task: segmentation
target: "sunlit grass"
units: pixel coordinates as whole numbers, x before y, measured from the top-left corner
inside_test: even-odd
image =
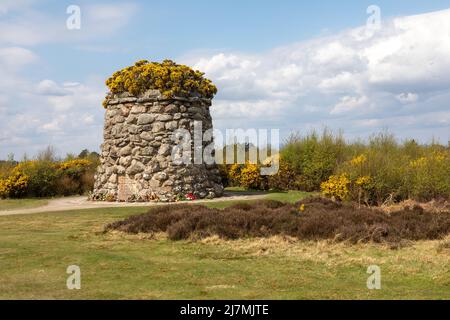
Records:
[[[0,199],[0,211],[14,210],[19,209],[29,209],[43,206],[47,204],[48,200],[46,199],[31,198],[27,199]]]
[[[138,207],[124,208],[108,208],[0,217],[0,298],[6,299],[17,298],[96,299],[305,299],[328,298],[345,299],[386,298],[413,299],[450,298],[450,255],[446,246],[439,245],[439,241],[418,242],[409,247],[393,250],[383,246],[366,244],[353,246],[323,242],[302,242],[278,237],[267,239],[250,239],[227,241],[211,238],[198,242],[184,241],[174,242],[163,238],[149,239],[144,235],[129,236],[119,233],[102,233],[106,224],[131,215],[145,212],[148,208]],[[366,288],[367,267],[372,264],[380,265],[382,273],[382,290],[372,292]],[[66,285],[66,267],[74,264],[81,267],[82,290],[67,290]],[[271,197],[292,201],[298,196],[291,193],[275,194]],[[209,203],[208,206],[227,206],[233,202]]]

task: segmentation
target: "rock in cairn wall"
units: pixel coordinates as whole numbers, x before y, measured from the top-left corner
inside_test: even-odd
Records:
[[[173,139],[174,130],[181,129],[188,129],[193,139],[194,135],[194,120],[202,122],[202,132],[212,128],[212,120],[210,114],[211,99],[197,97],[181,98],[171,98],[163,97],[158,90],[149,90],[138,97],[125,93],[109,96],[107,101],[104,128],[104,142],[101,147],[100,165],[97,172],[92,200],[125,201],[172,201],[191,193],[198,198],[213,198],[223,195],[223,188],[217,165],[197,164],[175,164],[172,159],[172,150],[176,143]],[[204,148],[212,142],[202,142]]]

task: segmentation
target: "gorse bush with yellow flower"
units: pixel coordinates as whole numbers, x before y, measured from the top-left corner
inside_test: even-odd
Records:
[[[256,164],[252,164],[247,162],[245,166],[241,169],[240,174],[239,181],[241,186],[248,189],[262,189],[263,187],[263,178],[260,173],[260,166]]]
[[[405,189],[407,192],[409,197],[421,200],[427,200],[442,197],[448,197],[450,194],[450,157],[448,151],[434,151],[425,156],[410,161],[406,168],[406,178]]]
[[[278,155],[279,165],[279,169],[277,173],[273,175],[267,177],[268,181],[268,188],[275,190],[294,190],[299,189],[299,178],[296,172],[291,163],[286,160],[282,155]]]
[[[14,198],[25,196],[29,181],[29,177],[22,172],[16,167],[12,171],[8,178],[4,179],[0,179],[0,198],[7,198],[9,197]]]
[[[343,163],[337,170],[341,175],[345,175],[348,180],[348,199],[358,201],[358,203],[364,203],[369,204],[374,196],[370,193],[373,191],[373,179],[369,170],[370,164],[368,160],[368,156],[365,154],[360,154]]]
[[[56,181],[58,177],[57,170],[55,163],[51,161],[43,160],[27,160],[29,161],[24,161],[18,164],[14,169],[20,172],[29,177],[29,180],[26,193],[27,196],[40,197],[44,197],[51,196],[56,194]]]
[[[206,98],[211,98],[217,93],[217,89],[212,82],[204,77],[204,73],[194,70],[187,66],[177,64],[170,60],[165,60],[161,63],[155,62],[150,62],[146,60],[142,60],[137,62],[133,65],[116,72],[105,82],[111,93],[116,94],[127,92],[135,96],[139,95],[150,89],[159,90],[165,97],[182,96],[188,96],[195,93]]]
[[[341,174],[345,174],[350,180],[350,189],[351,199],[368,204],[381,204],[387,200],[394,201],[399,201],[412,198],[421,201],[427,201],[436,198],[450,198],[450,155],[449,150],[435,145],[427,150],[422,150],[425,155],[419,154],[411,155],[400,148],[391,150],[373,148],[366,150],[366,153],[356,156],[338,166],[336,171]]]
[[[32,160],[25,160],[10,167],[8,171],[4,170],[0,179],[0,197],[5,198],[36,197],[46,197],[60,195],[69,195],[86,193],[93,188],[94,176],[97,165],[97,161],[93,156],[89,159],[79,159],[75,158],[64,161],[59,161],[49,158],[44,158]]]
[[[58,168],[63,171],[78,171],[88,167],[92,165],[92,162],[86,159],[73,159],[71,160],[66,161],[59,163],[58,164]]]
[[[226,168],[224,173],[228,176],[223,180],[227,181],[229,186],[239,186],[243,187],[247,189],[260,190],[267,190],[267,177],[261,175],[260,171],[262,166],[258,164],[253,164],[247,161],[245,164],[238,164],[228,165],[222,166]]]
[[[346,142],[341,135],[334,135],[326,129],[322,135],[314,133],[306,136],[293,135],[286,142],[279,152],[280,166],[279,172],[272,176],[264,176],[257,178],[255,167],[249,167],[245,170],[246,178],[242,179],[242,172],[246,165],[228,165],[224,171],[229,185],[256,188],[263,190],[267,189],[284,190],[319,191],[328,196],[340,200],[350,200],[369,205],[379,205],[389,201],[401,201],[407,199],[415,199],[421,201],[427,201],[436,198],[450,198],[450,146],[444,146],[437,143],[425,144],[419,144],[413,140],[408,140],[400,143],[391,135],[384,132],[369,138],[367,142]]]
[[[333,197],[337,200],[354,200],[361,204],[362,203],[369,204],[373,198],[372,192],[374,188],[372,184],[373,180],[371,176],[367,174],[367,155],[362,154],[353,158],[342,166],[346,169],[341,171],[340,175],[331,176],[327,181],[321,184],[321,190],[324,195],[329,197]]]
[[[350,189],[349,189],[351,181],[349,179],[344,173],[340,175],[336,175],[330,176],[327,181],[321,183],[321,190],[324,195],[330,197],[334,198],[339,201],[348,200],[350,195]]]
[[[91,190],[94,182],[94,178],[93,178],[96,166],[96,164],[90,160],[86,159],[72,159],[57,164],[59,178],[57,181],[57,185],[60,193],[64,195],[78,194],[82,194],[87,192]]]

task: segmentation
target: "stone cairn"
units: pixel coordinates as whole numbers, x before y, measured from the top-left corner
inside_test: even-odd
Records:
[[[127,92],[118,94],[108,94],[106,105],[106,109],[104,129],[104,142],[101,147],[100,165],[97,172],[94,189],[91,200],[123,201],[174,201],[193,195],[197,198],[212,198],[222,196],[223,188],[217,164],[175,164],[172,159],[172,149],[177,143],[173,138],[174,131],[178,129],[187,129],[194,138],[194,121],[202,121],[202,132],[212,128],[212,120],[209,109],[211,105],[211,99],[195,96],[169,98],[164,96],[157,90],[149,90],[138,96],[134,96]],[[203,142],[203,148],[212,142]]]

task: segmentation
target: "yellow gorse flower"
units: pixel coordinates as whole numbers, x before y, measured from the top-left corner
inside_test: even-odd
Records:
[[[438,162],[441,162],[444,161],[447,157],[449,155],[443,152],[434,152],[432,155],[432,159]]]
[[[245,166],[242,169],[240,173],[240,177],[239,178],[241,186],[248,188],[256,188],[260,183],[261,178],[260,174],[260,170],[258,165],[247,162]]]
[[[350,161],[351,165],[356,166],[361,165],[367,161],[367,157],[366,156],[362,154],[363,155],[360,155],[354,158]]]
[[[427,162],[427,158],[423,157],[422,157],[415,160],[410,161],[409,165],[414,168],[423,167]]]
[[[92,163],[92,162],[86,159],[73,159],[75,160],[71,160],[59,163],[59,169],[63,170],[67,170],[73,168],[81,168],[90,166]]]
[[[112,93],[115,94],[126,92],[136,96],[150,89],[158,90],[164,95],[168,97],[189,95],[192,92],[196,92],[206,98],[212,98],[217,92],[217,88],[210,80],[205,78],[203,73],[193,69],[185,65],[180,65],[170,60],[165,60],[161,63],[155,62],[150,62],[146,60],[142,60],[135,63],[135,65],[123,69],[114,73],[106,82],[106,84]],[[105,99],[104,107],[108,101]]]
[[[18,165],[12,169],[10,176],[8,178],[0,180],[0,197],[6,197],[14,195],[17,196],[21,195],[25,191],[28,186],[29,181],[29,177],[21,171],[21,166]]]
[[[369,176],[361,176],[363,177],[358,177],[356,180],[356,184],[359,186],[365,186],[369,184],[371,180],[371,177]]]
[[[433,163],[440,163],[444,161],[448,158],[448,154],[444,152],[440,152],[436,151],[430,154],[430,155],[413,160],[409,162],[409,166],[413,168],[420,168],[424,167],[428,165],[433,165]]]
[[[332,176],[326,181],[321,184],[321,188],[322,192],[325,196],[334,197],[338,200],[344,200],[348,198],[350,193],[349,186],[350,182],[351,182],[345,174],[337,175]]]
[[[240,176],[241,166],[238,164],[232,164],[228,172],[229,177],[233,180],[238,181]]]

